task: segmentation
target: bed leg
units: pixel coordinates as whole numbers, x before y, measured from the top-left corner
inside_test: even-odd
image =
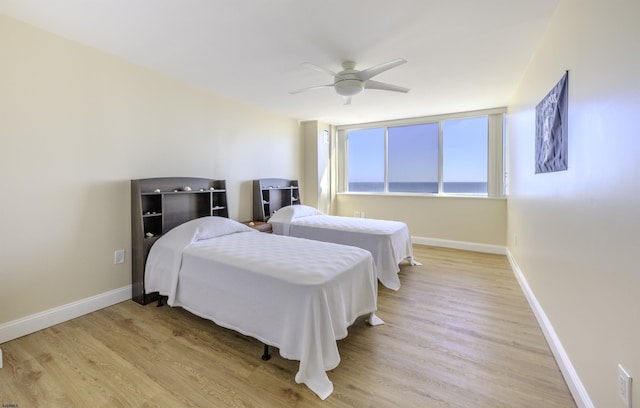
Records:
[[[375,312],[371,312],[367,320],[367,322],[370,326],[374,326],[383,325],[385,322],[376,315]]]
[[[164,305],[163,301],[163,297],[162,295],[158,295],[157,303],[156,307],[162,307]]]
[[[413,266],[422,266],[422,263],[421,263],[417,261],[412,257],[409,258],[409,263]]]
[[[269,346],[266,344],[264,344],[264,352],[262,356],[261,355],[262,360],[267,361],[271,358],[271,355],[269,353]]]

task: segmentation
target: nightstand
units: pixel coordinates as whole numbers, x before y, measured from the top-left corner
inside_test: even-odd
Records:
[[[272,233],[272,227],[270,223],[259,221],[246,221],[241,223],[257,230],[261,232],[270,233]]]

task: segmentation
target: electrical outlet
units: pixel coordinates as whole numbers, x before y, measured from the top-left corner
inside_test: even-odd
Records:
[[[516,235],[514,235],[514,245],[517,246],[518,244],[518,236]]]
[[[362,216],[359,214],[361,214],[360,211],[354,211],[354,217],[358,218]]]
[[[360,212],[360,217],[363,218],[365,218],[365,212],[363,211]]]
[[[632,408],[631,393],[632,388],[631,387],[632,378],[620,364],[618,366],[618,394],[620,398],[625,404],[625,408]]]
[[[123,264],[125,261],[125,250],[123,249],[119,249],[121,250],[116,250],[114,253],[114,264]]]

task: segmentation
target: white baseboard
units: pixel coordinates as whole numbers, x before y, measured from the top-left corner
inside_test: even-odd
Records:
[[[593,404],[559,339],[544,311],[538,302],[525,277],[514,258],[507,248],[507,257],[511,265],[513,271],[527,299],[542,330],[557,363],[565,380],[576,403],[579,408],[594,408]]]
[[[132,287],[129,285],[124,287],[90,297],[38,313],[0,325],[0,344],[72,319],[130,299],[132,298]]]
[[[496,254],[506,255],[506,247],[498,245],[494,245],[488,244],[460,241],[433,238],[421,237],[412,237],[412,243],[415,244],[433,246],[464,250]]]

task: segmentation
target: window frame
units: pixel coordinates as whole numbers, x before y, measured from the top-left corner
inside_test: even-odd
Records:
[[[368,195],[413,196],[475,197],[498,198],[505,198],[505,169],[504,156],[506,107],[490,109],[404,119],[348,125],[336,126],[336,193],[341,194]],[[438,123],[438,193],[428,193],[388,192],[388,128],[391,127],[427,124]],[[488,120],[487,173],[487,194],[465,193],[443,193],[443,121],[474,118],[486,116]],[[372,128],[384,128],[385,159],[384,168],[384,192],[348,192],[348,142],[347,135],[348,131],[367,129]]]

